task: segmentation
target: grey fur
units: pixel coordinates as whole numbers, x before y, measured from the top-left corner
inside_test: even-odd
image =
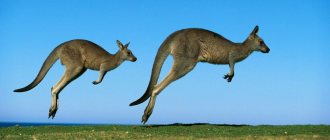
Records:
[[[203,29],[193,28],[180,30],[173,33],[163,42],[158,51],[153,65],[151,77],[148,87],[144,95],[137,100],[131,103],[130,106],[140,104],[150,98],[149,102],[145,110],[141,121],[145,124],[152,113],[155,104],[156,96],[167,86],[174,81],[182,77],[192,70],[198,62],[206,62],[214,64],[229,64],[230,68],[230,72],[223,77],[229,82],[231,82],[234,75],[234,64],[243,60],[249,56],[254,51],[260,51],[267,54],[270,50],[261,38],[257,35],[258,29],[258,25],[254,29],[243,43],[235,43],[214,32]],[[169,74],[158,85],[157,83],[162,66],[166,58],[170,53],[173,57],[174,62]]]
[[[28,86],[18,89],[14,90],[14,92],[24,92],[29,90],[33,88],[38,85],[45,76],[53,64],[60,58],[61,62],[66,68],[65,72],[60,81],[55,85],[51,88],[52,101],[51,106],[49,112],[49,119],[50,117],[54,118],[58,107],[58,96],[62,89],[85,72],[87,69],[98,70],[100,74],[98,79],[92,82],[94,85],[98,84],[102,81],[104,77],[107,72],[114,69],[120,65],[123,61],[128,60],[133,62],[137,60],[137,59],[129,49],[127,49],[129,44],[123,45],[118,39],[117,42],[119,49],[114,55],[109,53],[98,45],[90,41],[86,40],[71,40],[61,44],[52,51],[43,64],[36,78]]]

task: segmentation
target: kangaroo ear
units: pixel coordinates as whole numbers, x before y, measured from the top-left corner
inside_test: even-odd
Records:
[[[251,33],[250,32],[249,38],[250,40],[254,39],[259,29],[258,25],[257,24]]]
[[[257,24],[251,33],[251,35],[253,35],[257,34],[259,29],[258,25]]]
[[[117,44],[117,45],[121,50],[125,48],[124,47],[122,43],[118,40],[116,40]]]
[[[129,41],[126,45],[125,43],[125,46],[127,49],[130,43]]]

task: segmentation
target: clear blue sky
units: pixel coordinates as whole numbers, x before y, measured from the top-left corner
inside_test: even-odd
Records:
[[[180,29],[194,27],[203,28],[214,31],[235,42],[242,42],[255,26],[260,25],[259,34],[271,50],[269,54],[255,52],[242,62],[238,63],[235,68],[235,76],[232,82],[228,83],[221,77],[229,71],[228,65],[215,65],[204,63],[199,63],[192,72],[172,84],[163,91],[157,99],[156,106],[148,123],[193,123],[197,122],[235,124],[330,124],[330,76],[329,72],[330,48],[330,2],[325,0],[273,1],[235,1],[205,0],[181,1],[174,0],[158,1],[132,1],[128,0],[108,1],[75,0],[69,1],[31,1],[1,0],[0,8],[0,121],[23,122],[103,123],[120,124],[139,124],[142,115],[147,102],[130,108],[128,104],[141,96],[147,87],[154,58],[159,46],[169,34]],[[130,48],[138,58],[137,63],[125,62],[118,68],[108,73],[102,83],[96,86],[91,83],[98,78],[98,72],[90,70],[69,85],[61,92],[59,102],[59,109],[54,120],[47,119],[51,101],[50,88],[61,78],[65,68],[58,62],[53,66],[44,79],[36,88],[24,93],[14,93],[13,90],[27,85],[34,79],[45,59],[53,49],[62,42],[77,38],[90,40],[100,45],[111,53],[115,53],[118,49],[114,40],[118,39],[125,43],[131,41]],[[163,68],[160,79],[167,73],[171,66],[171,60],[170,56]]]

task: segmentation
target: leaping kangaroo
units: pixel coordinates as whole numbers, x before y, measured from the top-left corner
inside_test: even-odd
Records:
[[[86,40],[71,40],[61,44],[52,51],[43,64],[36,78],[28,85],[26,87],[14,90],[14,92],[24,92],[29,90],[33,88],[38,85],[45,76],[53,64],[60,58],[62,64],[66,66],[65,72],[61,79],[51,88],[51,92],[52,98],[51,106],[49,110],[49,119],[50,117],[54,118],[56,113],[58,109],[58,98],[59,94],[65,86],[67,86],[70,82],[74,80],[80,76],[88,69],[99,70],[99,78],[95,81],[91,82],[95,85],[98,84],[102,81],[104,77],[107,72],[114,69],[126,60],[130,61],[135,62],[137,59],[129,49],[127,48],[129,44],[123,45],[118,39],[117,42],[119,49],[114,55],[109,53],[98,45],[90,41]]]
[[[229,64],[230,68],[230,72],[223,77],[230,83],[234,75],[234,65],[248,57],[253,51],[260,51],[267,54],[270,50],[261,38],[257,35],[258,29],[257,25],[245,41],[242,43],[235,43],[214,32],[208,30],[195,28],[179,30],[173,33],[161,44],[154,61],[150,81],[147,89],[143,96],[129,105],[132,106],[140,104],[150,98],[149,102],[145,110],[141,121],[145,124],[152,113],[157,95],[172,82],[182,77],[192,70],[198,62],[207,62],[213,64]],[[168,75],[158,85],[157,83],[162,66],[168,55],[172,55],[174,61],[171,69]]]

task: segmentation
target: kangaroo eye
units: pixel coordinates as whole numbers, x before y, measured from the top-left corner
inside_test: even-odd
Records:
[[[127,52],[127,55],[131,55],[131,52]]]
[[[264,43],[265,42],[261,40],[259,41],[260,45],[263,45]]]

